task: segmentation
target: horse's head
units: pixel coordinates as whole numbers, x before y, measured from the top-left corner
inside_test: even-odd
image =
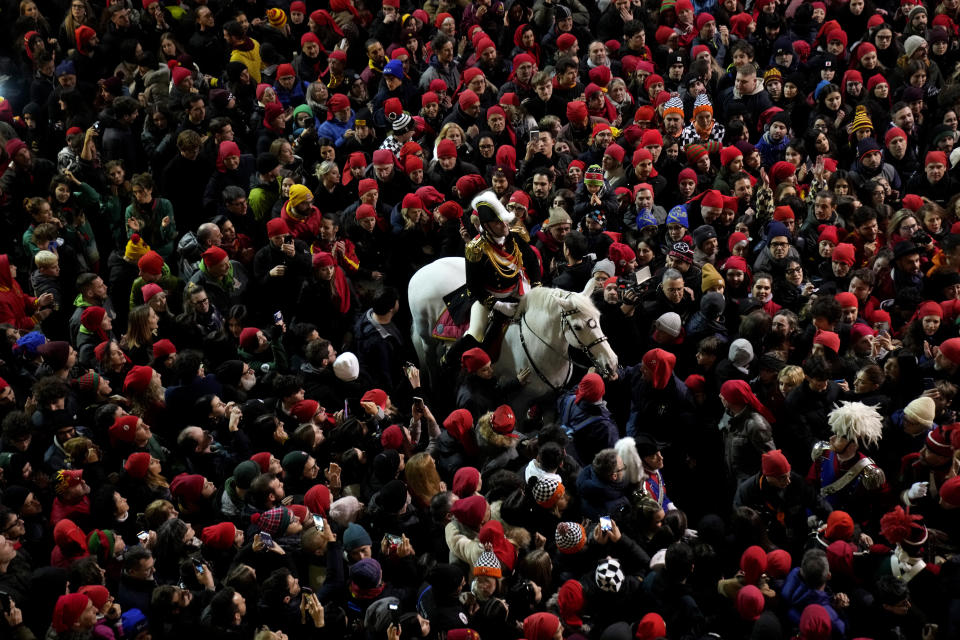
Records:
[[[565,296],[558,296],[557,301],[560,307],[563,336],[569,345],[584,352],[589,358],[600,375],[607,378],[618,369],[618,360],[600,326],[600,313],[588,298],[582,294],[573,293]]]

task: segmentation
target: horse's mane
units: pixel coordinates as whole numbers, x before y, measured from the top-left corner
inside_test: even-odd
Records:
[[[588,296],[578,292],[572,292],[561,289],[548,287],[534,287],[521,298],[518,310],[521,314],[528,309],[542,309],[549,310],[551,306],[555,306],[558,299],[565,298],[574,303],[578,309],[594,317],[599,316],[599,311]]]

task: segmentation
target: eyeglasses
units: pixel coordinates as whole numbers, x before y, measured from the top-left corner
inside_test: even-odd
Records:
[[[23,523],[23,519],[19,517],[17,517],[14,521],[2,530],[4,534],[5,533],[9,531],[16,526]]]
[[[790,268],[786,269],[785,273],[789,275],[798,274],[802,273],[802,268],[798,267],[794,267],[796,268]]]
[[[770,245],[772,247],[779,248],[783,248],[789,246],[789,242],[771,242]]]

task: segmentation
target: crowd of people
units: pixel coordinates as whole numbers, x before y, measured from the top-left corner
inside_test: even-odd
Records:
[[[22,640],[268,639],[429,640],[947,639],[960,637],[960,145],[960,0],[458,0],[252,0],[22,1],[5,5],[0,138],[0,637]],[[569,386],[531,402],[518,400],[542,372],[530,361],[508,376],[495,372],[502,335],[538,285],[589,296],[620,367],[596,371],[572,349]],[[419,362],[413,347],[407,285],[416,271],[443,257],[465,258],[466,286],[452,294],[433,331],[450,347],[441,362]]]

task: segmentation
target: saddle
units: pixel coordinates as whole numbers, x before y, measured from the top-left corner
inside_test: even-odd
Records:
[[[434,324],[430,335],[436,339],[449,342],[454,342],[460,339],[465,334],[469,327],[472,302],[466,284],[443,297],[445,307]],[[498,313],[493,313],[493,317],[486,330],[483,341],[479,346],[488,354],[492,362],[496,362],[500,354],[504,337],[510,323],[508,318]]]

